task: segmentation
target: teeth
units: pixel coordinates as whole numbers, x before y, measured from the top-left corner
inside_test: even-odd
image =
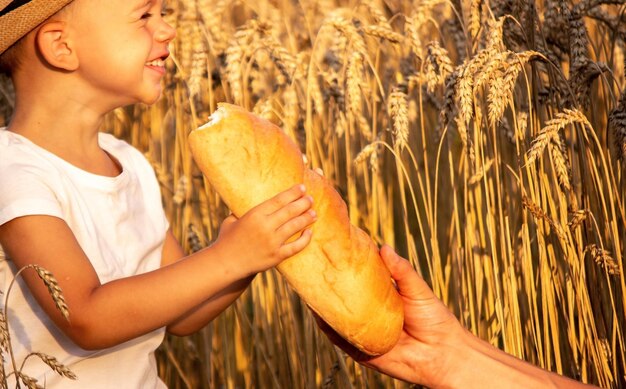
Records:
[[[155,59],[157,60],[153,60],[146,63],[149,66],[164,67],[165,65],[164,60],[160,59]]]

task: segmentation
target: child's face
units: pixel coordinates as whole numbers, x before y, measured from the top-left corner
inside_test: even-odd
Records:
[[[76,0],[76,4],[69,16],[68,23],[74,34],[76,51],[79,61],[78,74],[85,89],[85,99],[112,108],[139,102],[149,104],[155,102],[161,94],[161,80],[165,72],[164,61],[169,54],[168,44],[175,36],[175,30],[162,19],[163,0]]]

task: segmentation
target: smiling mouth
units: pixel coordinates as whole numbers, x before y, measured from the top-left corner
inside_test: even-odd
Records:
[[[165,65],[165,61],[162,59],[156,59],[146,63],[147,66],[162,67],[166,66]]]

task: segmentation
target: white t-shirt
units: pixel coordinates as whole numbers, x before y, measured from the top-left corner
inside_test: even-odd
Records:
[[[0,132],[0,225],[20,216],[35,215],[49,215],[63,219],[69,226],[95,269],[102,283],[150,271],[159,268],[168,223],[164,214],[158,182],[151,166],[140,152],[125,142],[105,133],[99,133],[100,146],[119,161],[124,171],[117,177],[100,176],[81,170],[23,137],[2,128]],[[160,329],[112,348],[98,351],[86,351],[77,346],[58,329],[39,306],[20,277],[11,291],[8,304],[11,341],[18,367],[30,352],[41,352],[56,358],[78,376],[77,382],[61,377],[36,357],[29,357],[22,372],[37,379],[39,384],[49,389],[70,388],[92,389],[101,388],[166,388],[158,377],[154,351],[163,340],[164,329]],[[11,261],[0,261],[0,289],[5,293],[17,270]],[[4,369],[8,374],[14,370],[7,355]]]

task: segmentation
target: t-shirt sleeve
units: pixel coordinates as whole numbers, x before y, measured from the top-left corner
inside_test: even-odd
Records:
[[[50,175],[40,168],[23,164],[16,163],[12,164],[1,164],[0,169],[0,226],[18,217],[36,215],[45,215],[63,218],[63,214],[62,209],[57,197],[47,181],[50,179]]]

